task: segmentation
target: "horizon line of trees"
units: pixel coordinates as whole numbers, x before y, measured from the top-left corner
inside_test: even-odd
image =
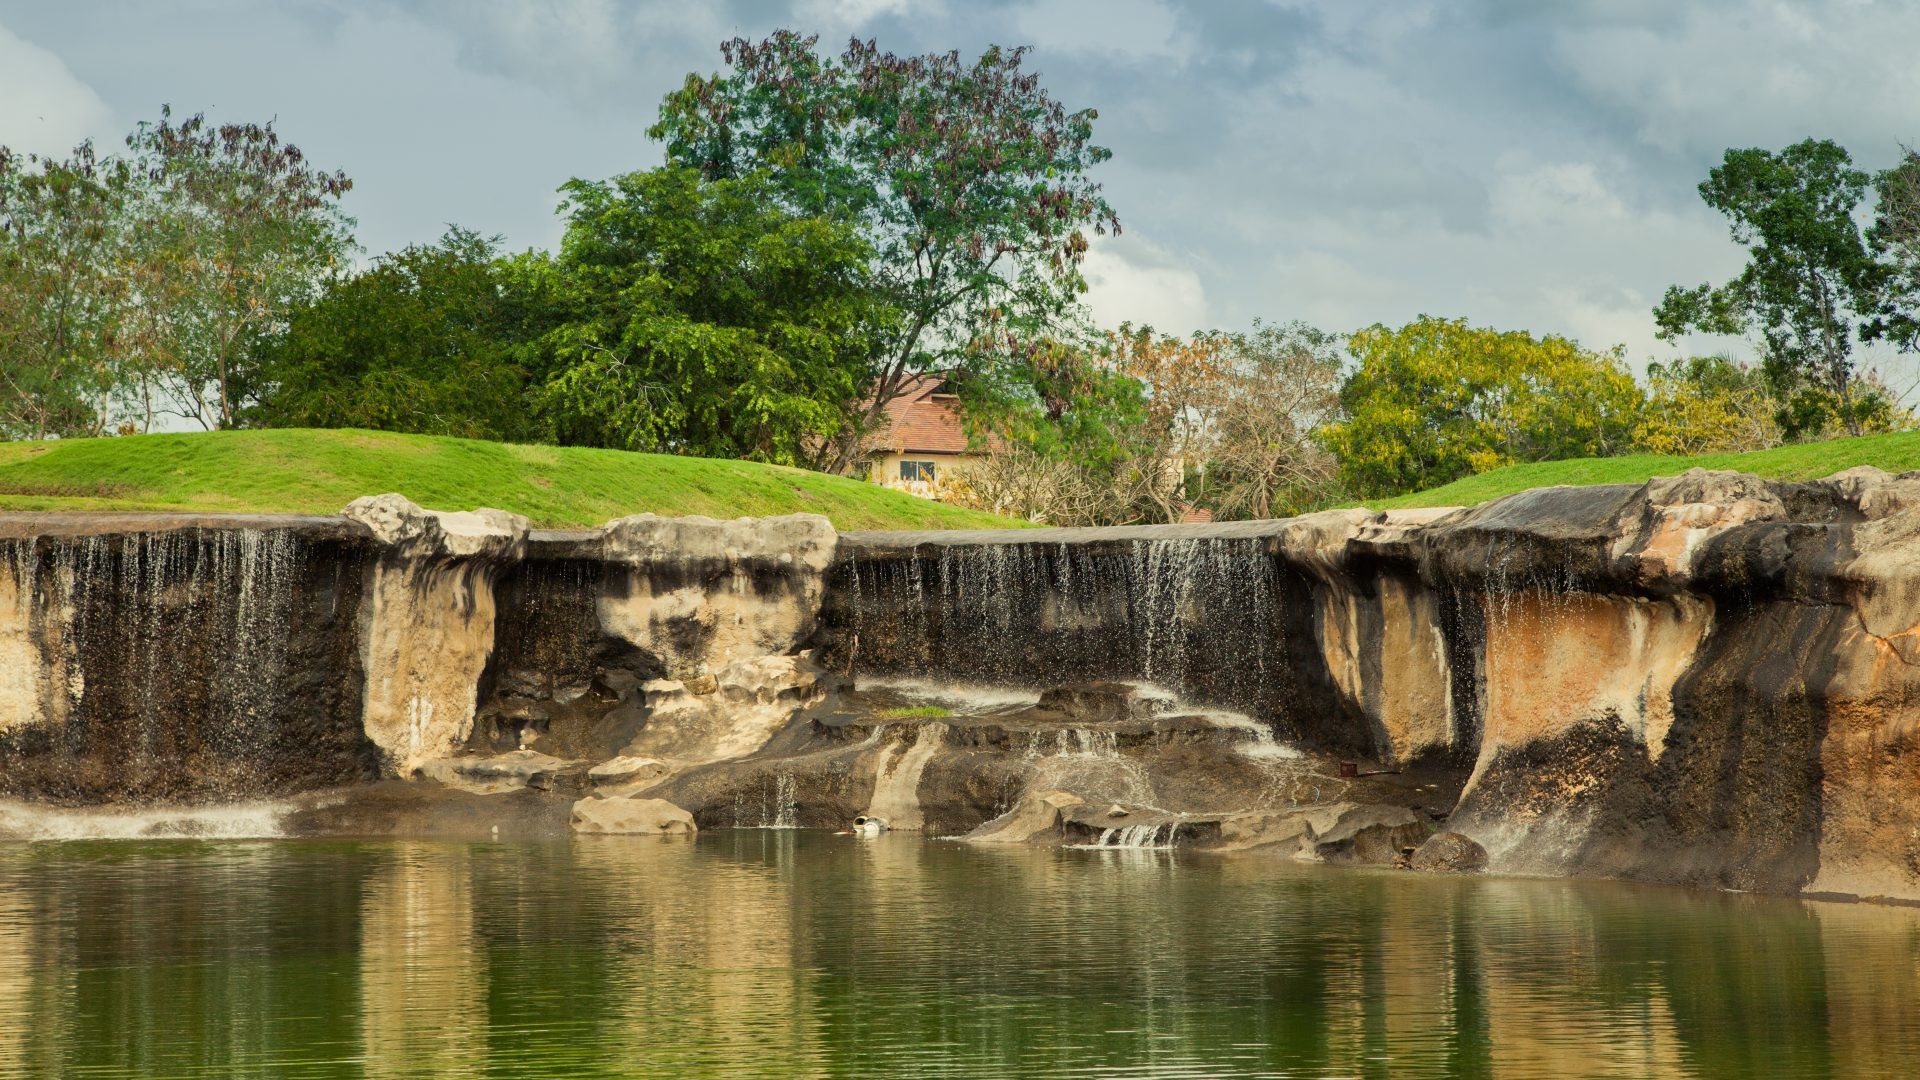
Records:
[[[1663,339],[1700,331],[1752,340],[1759,364],[1701,355],[1631,374],[1621,352],[1429,316],[1337,335],[1296,322],[1170,336],[1140,325],[1100,332],[1085,311],[1081,265],[1092,237],[1121,227],[1092,172],[1112,154],[1093,141],[1094,109],[1071,110],[1043,89],[1022,48],[900,57],[858,39],[830,54],[812,37],[787,32],[722,44],[720,73],[691,76],[664,99],[650,136],[665,149],[663,165],[560,187],[564,234],[555,251],[502,252],[500,240],[463,227],[356,266],[346,175],[316,168],[269,124],[209,124],[202,115],[139,124],[116,154],[84,144],[59,159],[0,151],[0,438],[41,438],[140,432],[173,417],[212,427],[353,427],[724,457],[854,473],[889,401],[925,374],[947,378],[987,456],[950,494],[978,506],[1064,525],[1172,520],[1198,506],[1222,518],[1279,516],[1345,499],[1398,495],[1510,463],[1635,452],[1703,453],[1912,426],[1913,415],[1858,357],[1870,341],[1920,353],[1920,153],[1870,175],[1830,140],[1728,152],[1699,189],[1749,257],[1732,282],[1671,288],[1653,314]]]

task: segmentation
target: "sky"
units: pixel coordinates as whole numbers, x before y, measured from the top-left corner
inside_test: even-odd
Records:
[[[717,70],[721,40],[793,27],[836,47],[855,34],[900,53],[1026,44],[1045,87],[1071,108],[1097,108],[1096,136],[1115,156],[1095,171],[1122,220],[1123,235],[1097,241],[1088,259],[1089,305],[1101,323],[1144,322],[1173,333],[1299,319],[1337,332],[1429,314],[1624,348],[1636,367],[1682,347],[1656,341],[1650,311],[1669,284],[1726,280],[1743,256],[1694,189],[1726,148],[1832,137],[1875,170],[1920,141],[1920,1],[1586,0],[580,0],[183,0],[152,2],[0,0],[0,145],[56,153],[87,137],[111,146],[164,103],[219,120],[271,120],[316,163],[354,178],[347,204],[367,256],[438,237],[449,223],[503,236],[511,249],[552,246],[560,234],[555,189],[570,177],[603,177],[660,163],[661,149],[644,136],[662,96],[691,72]]]

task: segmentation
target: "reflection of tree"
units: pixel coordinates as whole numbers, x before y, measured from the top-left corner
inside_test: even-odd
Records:
[[[360,905],[360,1020],[368,1077],[413,1076],[469,1077],[484,1074],[488,1061],[482,1027],[487,1023],[487,959],[476,938],[470,862],[466,847],[405,842],[395,845],[384,866],[364,883]]]

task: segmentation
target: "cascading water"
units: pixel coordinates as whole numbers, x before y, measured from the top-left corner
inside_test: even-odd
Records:
[[[1163,823],[1134,825],[1103,830],[1093,844],[1083,846],[1101,849],[1116,849],[1139,850],[1170,849],[1175,847],[1180,823],[1175,821]]]
[[[1095,680],[1146,680],[1165,686],[1186,701],[1237,709],[1268,723],[1284,722],[1298,696],[1296,671],[1311,663],[1311,604],[1303,602],[1305,581],[1273,554],[1271,537],[1255,528],[1227,531],[1168,526],[1046,537],[897,540],[853,535],[843,549],[830,623],[829,658],[861,677],[907,677],[1013,686],[1059,686]]]
[[[0,541],[0,571],[9,578],[0,592],[0,651],[29,672],[0,682],[0,792],[54,802],[141,802],[224,800],[356,780],[368,776],[377,762],[358,727],[359,676],[354,635],[361,586],[358,560],[336,549],[315,558],[315,540],[296,527],[188,527],[97,535],[18,536]]]

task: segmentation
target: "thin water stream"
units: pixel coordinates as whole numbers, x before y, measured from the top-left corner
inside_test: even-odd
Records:
[[[0,1076],[485,1077],[1828,1077],[1910,1076],[1920,1055],[1920,912],[1585,882],[1422,877],[1150,850],[1000,850],[891,834],[872,841],[799,829],[708,832],[692,842],[602,838],[541,845],[314,841],[121,841],[0,845]]]

